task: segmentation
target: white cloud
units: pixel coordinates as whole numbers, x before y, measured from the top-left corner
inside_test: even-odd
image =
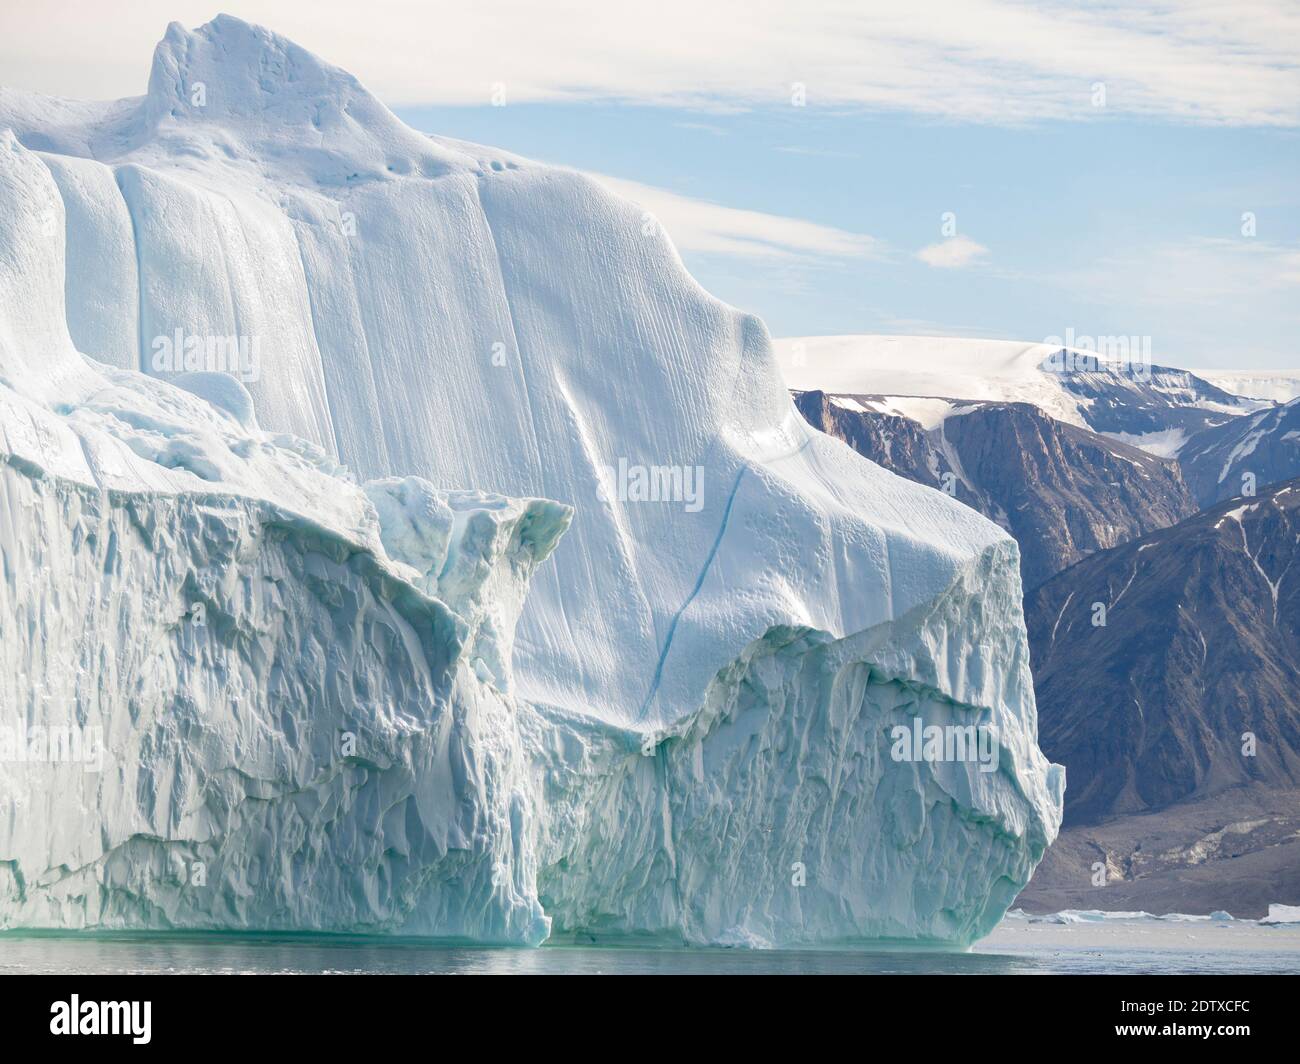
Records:
[[[957,324],[925,318],[905,317],[896,316],[877,309],[876,313],[879,324],[873,327],[873,331],[889,335],[905,335],[931,337],[1006,339],[1006,335],[998,330],[981,325],[965,324]]]
[[[862,157],[860,153],[798,146],[779,146],[774,149],[782,153],[815,157],[846,159],[858,159]]]
[[[1150,306],[1206,306],[1252,302],[1277,295],[1294,301],[1294,289],[1300,285],[1300,248],[1255,238],[1198,237],[1185,240],[1100,253],[1088,268],[1059,274],[1054,280],[1097,301]]]
[[[962,234],[927,246],[917,252],[916,257],[931,267],[942,268],[961,268],[974,264],[988,254],[988,248]]]
[[[598,174],[591,175],[615,192],[639,204],[656,217],[680,251],[769,259],[778,258],[825,257],[852,258],[877,257],[883,253],[883,245],[873,237],[795,218],[719,205],[640,183]]]
[[[727,136],[728,132],[726,129],[713,124],[689,121],[683,121],[674,123],[675,127],[684,129],[707,133],[714,136]]]
[[[809,105],[853,106],[990,122],[1093,117],[1092,84],[1106,83],[1106,112],[1211,123],[1300,126],[1300,9],[1288,0],[1117,0],[1103,5],[1067,0],[1032,8],[1014,0],[911,0],[906,4],[868,0],[710,0],[660,0],[650,6],[638,0],[547,0],[480,0],[472,4],[436,5],[414,0],[302,0],[223,0],[223,10],[282,32],[327,59],[352,71],[389,103],[485,103],[497,81],[506,83],[509,101],[586,98],[683,103],[721,107],[789,103],[792,83],[804,83]],[[170,19],[194,26],[213,16],[211,0],[137,0],[129,5],[104,5],[101,0],[46,0],[40,4],[0,4],[0,76],[6,84],[72,97],[107,98],[143,92],[149,53]]]

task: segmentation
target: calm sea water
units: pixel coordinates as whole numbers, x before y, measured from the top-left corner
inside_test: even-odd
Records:
[[[391,973],[414,974],[759,974],[942,973],[965,974],[1034,973],[1300,973],[1300,929],[1255,926],[1158,925],[1150,921],[1107,921],[1106,926],[1055,926],[1008,919],[987,939],[968,952],[869,950],[805,951],[702,950],[549,946],[534,950],[447,948],[411,941],[323,936],[253,936],[185,933],[104,935],[0,933],[0,973]]]

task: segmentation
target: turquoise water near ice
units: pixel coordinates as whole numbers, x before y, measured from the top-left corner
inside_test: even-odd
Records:
[[[183,933],[67,934],[12,932],[0,934],[0,974],[235,973],[542,974],[819,974],[1300,973],[1300,931],[1271,928],[1104,928],[1017,926],[1009,921],[969,952],[875,950],[798,951],[561,946],[526,949],[451,948],[425,943],[377,938],[296,935],[258,936]]]

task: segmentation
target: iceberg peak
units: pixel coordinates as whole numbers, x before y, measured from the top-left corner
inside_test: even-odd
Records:
[[[154,51],[147,96],[151,117],[160,118],[166,115],[248,116],[272,113],[278,121],[296,127],[324,116],[333,120],[359,106],[366,112],[364,118],[373,119],[388,111],[351,74],[331,65],[283,37],[229,15],[220,15],[192,32],[177,22],[172,22]]]
[[[454,173],[474,176],[520,168],[525,161],[509,153],[419,132],[408,127],[354,76],[279,34],[224,13],[192,31],[173,21],[155,48],[145,95],[113,101],[76,101],[0,86],[0,130],[11,126],[19,142],[29,149],[116,165],[133,162],[166,170],[180,162],[188,171],[234,170],[243,185],[333,190],[362,187],[371,182],[405,178],[440,178]]]

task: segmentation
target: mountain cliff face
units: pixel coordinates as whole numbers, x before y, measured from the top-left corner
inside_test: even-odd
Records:
[[[1300,481],[1264,489],[1254,500],[1237,499],[1164,530],[1085,559],[1031,592],[1026,599],[1044,748],[1067,765],[1071,783],[1069,823],[1091,823],[1111,815],[1141,813],[1244,785],[1292,788],[1300,782],[1300,568]]]
[[[32,772],[27,799],[39,817],[0,822],[0,925],[9,926],[192,926],[404,931],[536,944],[554,929],[682,941],[798,944],[874,937],[969,942],[994,926],[1057,832],[1064,779],[1039,752],[1015,543],[971,509],[885,471],[806,425],[791,406],[762,324],[704,294],[661,232],[646,233],[641,210],[580,175],[407,129],[351,77],[269,32],[223,16],[193,33],[173,25],[157,49],[146,97],[100,105],[0,94],[0,326],[6,571],[40,574],[38,602],[5,589],[6,694],[28,723],[100,722],[122,770],[70,780],[60,768]],[[934,762],[891,757],[892,728],[918,721],[997,734],[995,759]],[[208,869],[203,893],[178,893],[172,858]],[[178,622],[199,593],[214,621],[196,636]]]
[[[1190,516],[1196,508],[1176,464],[1079,427],[1054,420],[1030,403],[953,402],[928,430],[916,419],[891,411],[891,405],[915,409],[916,401],[872,396],[832,396],[817,391],[798,394],[795,405],[810,423],[894,472],[945,491],[994,520],[1013,535],[1020,545],[1022,581],[1030,589],[1082,558]]]
[[[1206,429],[1192,436],[1179,452],[1179,462],[1189,485],[1204,508],[1253,490],[1300,475],[1300,398],[1276,407],[1234,419],[1222,425]]]

